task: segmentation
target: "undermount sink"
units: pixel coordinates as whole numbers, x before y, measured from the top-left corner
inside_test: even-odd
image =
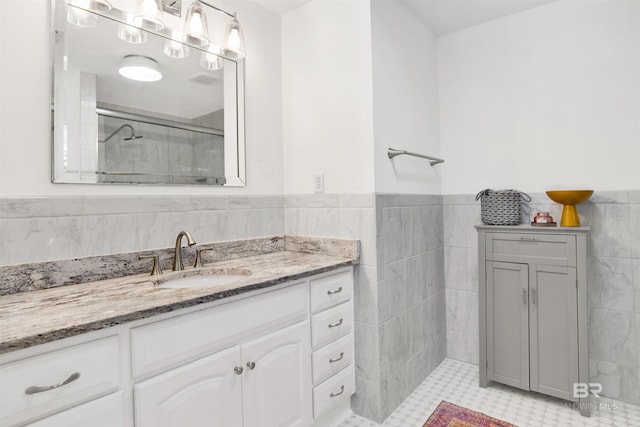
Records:
[[[158,288],[171,289],[198,288],[203,287],[213,287],[228,284],[245,278],[251,274],[251,270],[237,269],[203,269],[181,272],[172,278],[168,277],[157,286]]]

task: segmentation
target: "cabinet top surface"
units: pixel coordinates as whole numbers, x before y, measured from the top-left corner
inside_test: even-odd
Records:
[[[489,232],[523,232],[532,233],[555,234],[586,234],[590,232],[591,228],[588,226],[570,227],[554,226],[533,226],[529,224],[509,225],[511,226],[503,225],[493,225],[479,224],[474,226],[478,231]]]
[[[123,277],[94,282],[0,296],[0,354],[9,352],[137,320],[172,311],[243,294],[248,297],[255,291],[340,268],[357,264],[358,258],[334,256],[288,251],[282,251],[263,255],[220,261],[206,266],[224,269],[235,269],[242,268],[251,270],[252,274],[231,283],[210,287],[171,289],[156,287],[152,277],[147,274]]]

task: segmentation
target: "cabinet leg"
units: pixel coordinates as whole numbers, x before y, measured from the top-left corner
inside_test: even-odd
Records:
[[[581,416],[590,417],[591,415],[591,396],[587,396],[589,397],[579,399],[579,404],[580,412]]]

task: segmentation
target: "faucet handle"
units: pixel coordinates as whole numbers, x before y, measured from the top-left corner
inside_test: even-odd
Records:
[[[213,248],[198,248],[200,247],[196,248],[196,260],[194,266],[194,268],[200,268],[204,267],[204,263],[202,260],[202,253],[207,251],[211,251],[215,249]]]
[[[151,276],[155,276],[163,274],[162,270],[160,266],[159,255],[140,255],[139,258],[140,260],[145,259],[153,259],[153,265],[152,269]]]

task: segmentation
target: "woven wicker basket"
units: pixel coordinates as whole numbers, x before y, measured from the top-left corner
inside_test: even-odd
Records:
[[[481,201],[481,219],[484,224],[491,225],[516,225],[521,223],[522,201],[530,202],[531,198],[527,194],[514,190],[497,190],[485,189],[477,194],[476,199]]]

